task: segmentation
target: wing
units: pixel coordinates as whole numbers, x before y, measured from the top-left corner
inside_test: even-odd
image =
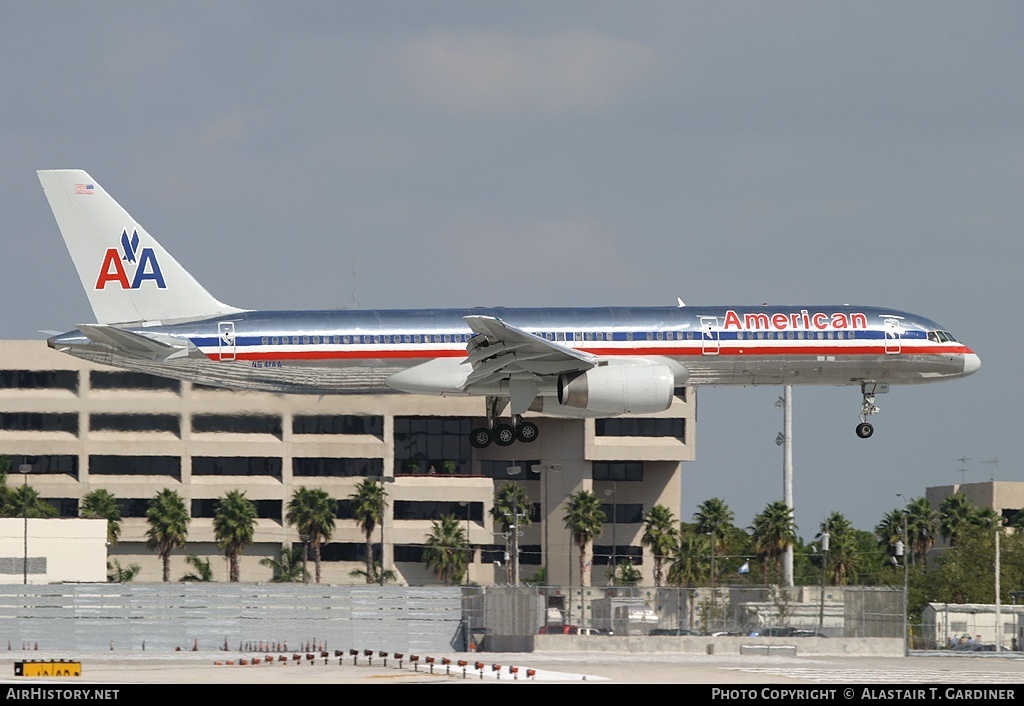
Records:
[[[509,325],[497,317],[475,316],[464,317],[474,334],[467,344],[468,357],[462,363],[472,365],[473,371],[466,377],[462,390],[471,394],[475,386],[486,386],[508,380],[512,415],[525,413],[539,392],[539,384],[543,379],[567,373],[584,371],[597,366],[598,357],[576,351]]]

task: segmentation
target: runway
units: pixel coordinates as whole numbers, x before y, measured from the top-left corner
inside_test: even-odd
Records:
[[[392,657],[386,662],[376,655],[371,663],[367,657],[336,657],[266,662],[265,655],[255,664],[252,656],[235,653],[99,653],[53,654],[11,652],[0,658],[0,678],[5,684],[32,685],[44,682],[76,687],[82,684],[210,684],[493,683],[604,683],[629,684],[678,683],[718,685],[775,684],[835,685],[852,684],[954,684],[988,686],[1020,684],[1024,679],[1024,655],[952,656],[914,656],[903,658],[859,657],[814,657],[713,656],[685,654],[557,653],[456,653],[432,655],[434,662],[432,671],[424,654],[415,665],[407,654],[400,663]],[[13,677],[15,661],[51,659],[79,660],[82,664],[82,677],[55,679]],[[469,662],[465,668],[458,666],[459,659]]]

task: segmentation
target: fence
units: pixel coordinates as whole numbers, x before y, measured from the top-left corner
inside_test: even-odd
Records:
[[[815,587],[780,588],[776,586],[731,588],[603,587],[502,586],[465,588],[464,609],[470,629],[479,635],[527,636],[541,632],[588,632],[619,635],[676,634],[789,634],[798,630],[831,637],[900,637],[903,633],[902,591],[893,589],[829,587],[824,594]]]
[[[429,588],[284,584],[267,585],[199,583],[195,584],[73,584],[42,586],[0,586],[0,650],[4,640],[13,649],[123,650],[258,649],[263,644],[297,651],[308,645],[330,649],[363,648],[403,651],[463,650],[465,635],[460,588],[433,587]]]

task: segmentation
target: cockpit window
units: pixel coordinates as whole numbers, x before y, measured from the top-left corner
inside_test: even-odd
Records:
[[[952,342],[958,342],[953,335],[946,331],[928,331],[928,340],[939,343]]]

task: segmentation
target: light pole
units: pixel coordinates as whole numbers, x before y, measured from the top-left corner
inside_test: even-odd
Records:
[[[908,568],[907,553],[909,549],[908,524],[908,511],[905,506],[902,513],[903,523],[901,539],[897,543],[895,549],[896,556],[901,558],[903,565],[904,580],[903,593],[903,630],[904,656],[909,656],[908,593]],[[907,501],[903,494],[897,493],[897,495],[906,505]]]
[[[27,519],[27,504],[28,499],[27,492],[27,478],[32,469],[31,464],[20,464],[19,471],[23,476],[22,499],[23,511],[23,583],[27,586],[28,566],[27,562],[28,558],[27,543],[28,532]]]
[[[473,559],[470,541],[469,542],[470,524],[470,501],[460,501],[459,505],[465,507],[467,556],[466,579],[466,586],[469,586],[470,582],[470,569]]]
[[[715,535],[713,531],[707,533],[710,538],[711,547],[710,550],[710,564],[711,596],[711,620],[707,621],[709,626],[714,624],[710,621],[714,619],[716,611],[716,597],[717,592],[716,585],[715,558]]]
[[[617,541],[616,537],[617,521],[617,487],[614,481],[613,486],[610,490],[606,489],[604,493],[606,497],[611,496],[613,502],[611,523],[612,525],[612,540],[611,571],[611,585],[616,585],[617,559]]]
[[[549,545],[548,534],[549,524],[548,517],[551,505],[548,495],[548,475],[553,472],[558,473],[561,469],[561,464],[546,464],[542,466],[536,465],[531,467],[531,472],[540,474],[542,486],[541,491],[542,495],[541,499],[541,503],[543,539],[543,560],[545,579],[547,585],[551,585],[551,577],[549,563]]]
[[[819,630],[824,630],[824,613],[825,589],[827,566],[827,560],[830,543],[830,539],[828,518],[825,519],[821,536],[822,564],[821,584],[819,614]]]
[[[994,567],[995,575],[994,579],[995,601],[995,639],[996,651],[1000,653],[1002,646],[1002,641],[1001,636],[1002,632],[1001,617],[1000,582],[1000,536],[1002,532],[1002,517],[998,517],[993,520],[995,527],[995,546]]]
[[[512,478],[516,491],[512,493],[513,502],[509,528],[509,552],[510,556],[509,561],[512,568],[511,583],[515,586],[519,586],[520,582],[519,548],[520,522],[521,518],[525,518],[525,512],[521,513],[518,507],[518,491],[520,487],[516,481],[516,477],[521,473],[521,466],[514,465],[507,467],[507,474]]]
[[[380,476],[377,480],[380,484],[381,489],[380,508],[381,517],[380,520],[380,528],[381,532],[380,536],[381,548],[379,572],[379,585],[383,587],[385,583],[385,537],[386,497],[385,484],[395,482],[395,477]],[[371,567],[372,565],[372,556],[371,558]]]

